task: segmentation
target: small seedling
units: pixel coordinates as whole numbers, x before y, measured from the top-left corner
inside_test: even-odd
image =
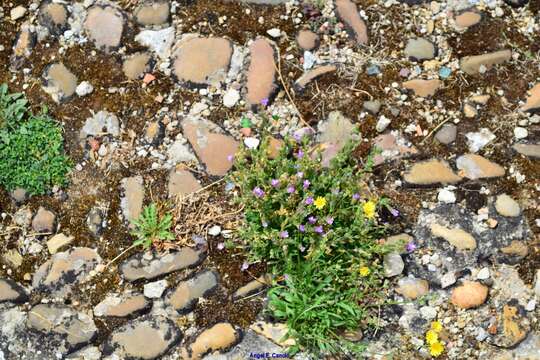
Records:
[[[171,232],[172,222],[172,215],[168,213],[162,216],[158,212],[157,207],[155,203],[152,203],[143,209],[142,213],[138,219],[132,221],[134,228],[132,233],[136,238],[134,241],[133,246],[142,246],[145,250],[151,248],[154,244],[166,241],[174,240],[175,236],[173,232]]]

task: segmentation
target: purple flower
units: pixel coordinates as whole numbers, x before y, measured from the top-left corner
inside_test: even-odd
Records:
[[[406,244],[406,250],[409,252],[413,252],[415,251],[417,247],[415,243],[411,241],[410,242]]]
[[[316,226],[314,229],[315,232],[319,234],[322,234],[323,232],[323,227],[321,226]]]
[[[285,281],[289,281],[290,280],[290,276],[288,274],[284,274],[284,279]]]
[[[271,180],[271,184],[274,188],[275,187],[279,186],[280,181],[277,179],[273,179]]]
[[[306,189],[310,186],[310,181],[308,180],[304,180],[303,184],[303,188]]]
[[[397,217],[401,214],[400,213],[399,210],[395,209],[396,208],[391,208],[390,211],[392,215],[392,216]]]
[[[294,139],[298,142],[300,142],[302,138],[302,134],[300,133],[295,133],[293,136]]]
[[[306,205],[310,205],[313,204],[314,201],[313,197],[310,196],[306,198],[305,203]]]
[[[219,243],[218,242],[217,249],[219,250],[223,250],[225,246],[223,242]]]
[[[269,99],[267,98],[265,98],[261,100],[261,104],[266,107],[267,105],[268,107]]]
[[[299,248],[300,251],[303,252],[304,252],[306,248],[304,246],[300,245]]]
[[[263,228],[264,228],[268,227],[268,223],[265,221],[263,221],[262,224]]]
[[[286,231],[281,231],[280,233],[280,237],[283,238],[288,238],[289,236],[288,232]]]
[[[334,221],[334,218],[332,217],[328,217],[326,220],[326,221],[328,225],[332,225]]]
[[[300,172],[297,173],[297,177],[301,179],[303,178],[304,174],[304,173],[300,171]]]
[[[298,230],[301,232],[305,232],[305,225],[301,224],[298,226]]]
[[[249,264],[246,262],[244,262],[241,267],[241,271],[245,271],[249,268]]]
[[[230,162],[232,162],[234,160],[234,156],[230,154],[230,155],[227,156],[227,160]]]
[[[254,197],[255,196],[260,198],[263,197],[265,195],[264,191],[259,187],[255,187],[253,190]]]
[[[316,222],[317,218],[313,216],[310,216],[308,219],[308,221],[310,224],[314,224]]]
[[[295,191],[295,190],[294,186],[290,185],[292,186],[287,187],[287,192],[290,193],[294,193]]]
[[[297,154],[296,152],[296,156],[298,159],[302,159],[304,155],[304,152],[302,150],[298,150]]]
[[[353,201],[354,200],[358,200],[360,199],[360,195],[358,193],[354,193],[352,196]]]

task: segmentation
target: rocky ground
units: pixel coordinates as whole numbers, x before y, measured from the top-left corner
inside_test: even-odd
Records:
[[[408,238],[410,247],[385,257],[389,305],[382,306],[377,330],[364,335],[368,358],[430,358],[424,336],[432,321],[439,320],[446,347],[441,359],[540,359],[539,305],[540,295],[540,180],[540,69],[540,2],[536,0],[456,0],[425,2],[421,0],[290,0],[174,0],[71,1],[5,0],[0,4],[0,83],[7,83],[13,92],[24,92],[35,110],[44,105],[64,126],[67,152],[75,164],[68,187],[46,196],[27,197],[24,190],[0,193],[0,359],[241,359],[256,353],[284,354],[287,344],[280,341],[285,328],[263,317],[265,264],[245,264],[241,251],[224,249],[223,242],[234,239],[240,213],[228,201],[232,185],[222,180],[240,143],[255,144],[258,134],[245,124],[260,124],[260,112],[276,115],[269,126],[277,138],[310,127],[318,132],[321,143],[342,144],[357,124],[363,139],[356,152],[360,159],[376,147],[380,149],[369,185],[374,193],[388,197],[400,215],[379,214],[393,236],[381,241]],[[125,251],[131,244],[128,225],[149,201],[175,202],[177,242],[156,252]]]

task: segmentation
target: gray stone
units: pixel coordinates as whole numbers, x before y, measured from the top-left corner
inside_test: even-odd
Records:
[[[14,201],[18,204],[23,203],[27,198],[27,193],[25,189],[21,188],[16,188],[18,189],[13,190],[10,194]]]
[[[233,295],[233,299],[240,299],[251,295],[256,293],[261,290],[265,287],[271,284],[271,275],[263,275],[258,278],[249,282],[238,289],[237,289]]]
[[[121,295],[113,294],[109,295],[102,301],[94,307],[94,315],[98,317],[128,317],[137,314],[146,310],[153,304],[141,294],[133,293],[126,293]]]
[[[142,176],[139,175],[131,177],[122,179],[121,183],[121,187],[123,194],[121,198],[121,206],[122,212],[127,221],[132,221],[138,219],[142,211],[143,206],[144,194],[144,182]]]
[[[373,100],[371,101],[365,101],[363,104],[363,109],[364,109],[373,115],[376,115],[380,110],[381,106],[381,102],[378,100]]]
[[[103,211],[97,207],[93,207],[90,211],[87,217],[86,222],[89,231],[95,236],[99,236],[102,232],[104,227],[103,223],[104,217]]]
[[[101,352],[98,347],[94,346],[88,346],[74,353],[69,355],[66,359],[69,360],[98,360],[102,359],[102,355]]]
[[[373,141],[373,146],[377,151],[373,159],[375,165],[379,165],[385,162],[402,159],[417,153],[419,151],[412,144],[412,143],[405,138],[399,131],[391,131],[391,132],[377,136]]]
[[[477,132],[470,132],[465,134],[467,139],[467,143],[469,150],[473,153],[477,152],[490,142],[496,138],[494,134],[490,130],[486,128],[482,128]]]
[[[458,169],[462,170],[464,176],[472,180],[484,178],[491,178],[503,176],[506,173],[503,167],[479,155],[473,154],[466,154],[461,156],[456,159],[456,165]]]
[[[173,346],[180,342],[182,335],[180,331],[172,321],[164,317],[158,316],[154,317],[146,316],[145,317],[135,320],[129,322],[125,325],[113,331],[103,348],[103,354],[114,358],[125,359],[157,359],[168,352]]]
[[[227,360],[248,359],[253,352],[255,348],[257,353],[280,354],[287,353],[286,349],[277,345],[264,337],[257,334],[252,330],[248,330],[243,337],[241,342],[231,348],[231,350],[222,354],[210,354],[204,357],[204,360]]]
[[[160,298],[167,288],[168,284],[167,280],[161,280],[149,283],[148,283],[144,285],[144,296],[148,298],[155,299]]]
[[[540,159],[540,144],[515,144],[513,147],[514,150],[521,154],[531,158]]]
[[[428,40],[421,38],[415,38],[413,39],[409,39],[405,48],[404,52],[407,57],[415,61],[419,61],[433,59],[436,54],[436,49],[434,44]]]
[[[437,311],[434,307],[430,306],[424,306],[419,309],[419,310],[423,318],[430,320],[435,319],[437,316]]]
[[[503,63],[510,60],[512,56],[512,50],[501,50],[495,52],[472,56],[466,56],[460,60],[460,67],[466,74],[472,75],[484,71],[488,70],[495,65]]]
[[[187,312],[193,309],[199,298],[206,296],[216,289],[218,285],[219,277],[215,272],[208,270],[200,272],[190,279],[182,282],[170,294],[167,298],[167,303],[174,309],[181,313]]]
[[[94,44],[98,48],[102,49],[108,52],[120,46],[121,39],[123,34],[125,18],[122,12],[114,6],[104,6],[96,5],[89,8],[87,14],[84,24],[84,28],[89,38]]]
[[[165,60],[171,55],[171,49],[174,41],[175,35],[175,31],[173,27],[169,27],[164,29],[158,30],[145,30],[141,32],[135,37],[135,41],[136,41],[142,45],[147,47],[157,55],[160,59]]]
[[[109,134],[116,137],[120,135],[120,125],[119,120],[117,116],[109,112],[105,111],[100,111],[89,118],[87,118],[83,127],[80,132],[80,139],[82,140],[89,136],[101,136]]]
[[[67,28],[68,24],[68,20],[69,14],[65,5],[64,4],[48,1],[42,4],[39,11],[39,20],[40,24],[46,27],[52,35],[58,36],[62,34]]]
[[[28,297],[24,288],[10,279],[4,279],[0,278],[0,304],[5,302],[16,303],[23,303],[27,301]]]
[[[393,252],[385,255],[383,260],[384,272],[386,277],[392,277],[401,274],[404,269],[404,263],[399,253]]]
[[[37,233],[50,233],[54,232],[55,228],[56,216],[53,212],[48,210],[43,207],[40,207],[37,212],[32,221],[32,229]]]
[[[452,124],[446,124],[441,127],[441,128],[435,135],[435,139],[441,143],[447,145],[448,145],[454,142],[456,138],[457,133],[457,129],[456,125]]]
[[[119,268],[120,272],[126,280],[132,282],[141,279],[151,280],[170,273],[176,271],[197,266],[204,260],[205,256],[204,249],[197,250],[189,247],[182,247],[179,251],[171,253],[159,254],[155,253],[147,254],[140,253],[135,255],[121,264]]]
[[[219,323],[206,330],[199,334],[195,340],[190,346],[190,350],[192,355],[191,359],[200,359],[205,354],[209,352],[220,351],[228,349],[237,343],[241,338],[241,332],[236,330],[230,323]]]

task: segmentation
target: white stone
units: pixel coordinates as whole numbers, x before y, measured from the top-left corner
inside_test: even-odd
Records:
[[[15,21],[21,18],[26,14],[27,10],[24,6],[20,5],[11,10],[10,14],[11,18],[11,20]]]
[[[156,299],[161,297],[168,286],[168,284],[167,280],[160,280],[158,281],[152,282],[144,285],[144,296],[148,298],[152,298]]]
[[[496,138],[496,137],[490,130],[486,128],[482,128],[479,132],[470,132],[465,135],[467,139],[467,143],[470,151],[474,153],[478,152],[481,149],[490,142]]]
[[[218,236],[221,232],[221,227],[217,225],[213,225],[208,231],[208,234],[215,237],[216,236]]]
[[[419,309],[422,316],[424,318],[428,320],[432,320],[432,319],[436,318],[437,314],[437,310],[433,307],[429,306],[424,306]]]
[[[177,140],[170,146],[167,152],[169,159],[175,164],[183,162],[196,161],[196,157],[190,150],[186,143],[181,140]]]
[[[238,90],[232,88],[228,90],[227,91],[223,97],[223,103],[226,107],[230,108],[234,107],[239,100],[240,99],[240,95],[238,91]]]
[[[383,115],[382,115],[377,122],[376,127],[377,132],[382,132],[390,125],[391,121],[391,120]]]
[[[250,149],[255,149],[259,146],[260,140],[256,138],[252,137],[247,137],[249,138],[244,139],[244,144]]]
[[[477,274],[477,279],[481,280],[485,280],[489,278],[490,277],[490,273],[489,268],[485,267],[484,266]]]
[[[92,85],[87,81],[82,81],[76,88],[76,94],[81,97],[85,96],[93,92],[94,89]]]
[[[305,51],[304,54],[304,60],[303,67],[305,71],[310,69],[313,67],[317,60],[316,56],[311,52],[309,51]]]
[[[536,307],[536,301],[535,299],[531,299],[527,304],[525,307],[525,310],[528,311],[534,311]]]
[[[171,48],[174,40],[175,32],[174,27],[171,27],[160,30],[145,30],[141,32],[135,37],[135,41],[139,42],[141,45],[146,46],[155,53],[163,60],[167,59],[171,54]]]
[[[441,283],[441,286],[443,289],[448,287],[452,285],[456,282],[456,278],[454,273],[453,272],[449,272],[441,277],[440,279]]]
[[[514,135],[516,139],[523,139],[528,137],[528,131],[526,128],[520,127],[515,127],[514,130]]]
[[[445,188],[440,190],[437,196],[438,201],[443,203],[452,204],[450,203],[455,203],[456,199],[454,192]]]
[[[274,38],[277,38],[281,36],[281,30],[277,28],[272,28],[267,31],[267,34]]]

